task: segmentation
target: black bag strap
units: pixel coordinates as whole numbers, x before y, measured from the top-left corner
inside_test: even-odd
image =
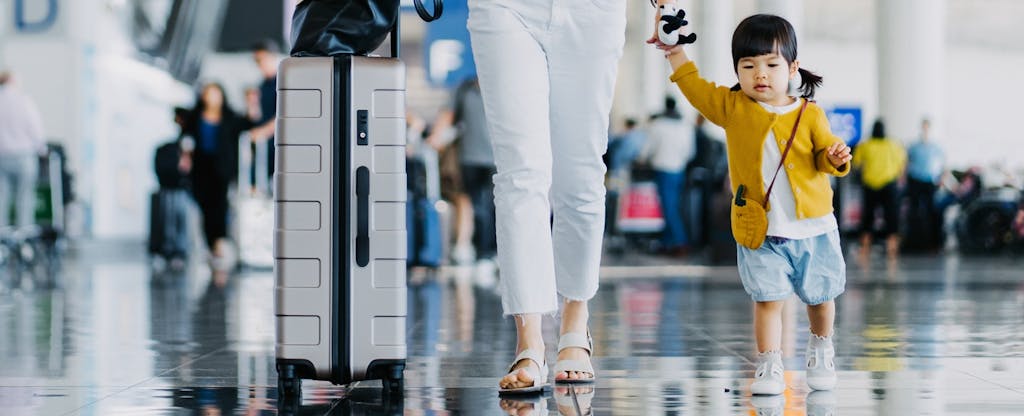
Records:
[[[791,133],[791,135],[782,154],[780,161],[772,180],[765,194],[764,201],[765,206],[768,206],[769,197],[775,182],[794,141],[796,132],[803,114],[808,104],[809,100],[805,98],[801,107]]]
[[[434,11],[432,15],[423,4],[422,0],[414,0],[414,6],[420,18],[427,22],[431,22],[441,18],[443,11],[443,0],[433,0]],[[400,34],[399,23],[397,20],[391,30],[390,37],[391,57],[398,58],[400,51]]]
[[[434,9],[434,13],[430,14],[424,6],[421,0],[414,0],[414,6],[419,16],[426,22],[431,22],[436,20],[440,18],[442,14],[443,8],[443,0],[433,0]]]

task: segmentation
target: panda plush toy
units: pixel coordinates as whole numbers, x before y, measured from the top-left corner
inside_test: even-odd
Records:
[[[684,27],[688,25],[688,21],[684,19],[686,14],[683,9],[677,9],[674,4],[667,4],[659,6],[661,16],[658,26],[658,36],[660,41],[667,45],[693,44],[696,40],[696,34],[692,33],[684,35]]]

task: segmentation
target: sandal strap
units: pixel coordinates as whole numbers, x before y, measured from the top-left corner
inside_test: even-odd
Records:
[[[588,373],[592,375],[596,374],[592,365],[589,361],[568,359],[560,360],[556,362],[554,369],[555,374],[559,374],[563,372],[581,372]]]
[[[560,335],[558,349],[559,352],[567,348],[580,348],[586,350],[588,354],[592,354],[592,339],[589,334],[589,332],[585,333],[577,332],[571,332]]]
[[[530,360],[535,362],[537,368],[539,368],[541,373],[544,373],[545,363],[544,354],[542,350],[526,349],[519,353],[509,367],[506,373],[511,373],[516,365],[523,360]],[[526,371],[533,373],[533,367],[529,366],[525,367]],[[532,374],[539,377],[543,377],[543,374]]]

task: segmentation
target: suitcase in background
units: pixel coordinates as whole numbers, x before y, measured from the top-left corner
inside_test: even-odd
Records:
[[[189,206],[191,202],[191,197],[187,191],[180,189],[162,189],[152,194],[150,200],[150,221],[148,246],[150,253],[168,259],[185,259],[191,251],[191,244],[189,230]]]
[[[278,79],[278,113],[276,145],[274,258],[275,268],[276,361],[282,398],[301,395],[301,379],[326,380],[339,385],[372,378],[384,380],[385,393],[401,393],[406,355],[406,236],[405,107],[405,65],[397,59],[354,56],[288,58],[281,63]]]
[[[239,140],[239,155],[238,184],[233,206],[234,214],[233,230],[238,249],[239,260],[242,266],[268,269],[273,267],[273,228],[274,220],[272,191],[263,172],[267,172],[269,159],[267,146],[263,142],[256,146],[251,146],[250,136],[244,133]],[[250,169],[255,166],[255,180],[250,175]]]

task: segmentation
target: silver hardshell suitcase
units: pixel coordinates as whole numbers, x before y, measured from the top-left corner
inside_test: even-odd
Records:
[[[278,79],[278,116],[276,136],[275,265],[276,360],[282,397],[301,395],[301,379],[326,380],[336,384],[375,379],[383,380],[385,394],[401,393],[406,354],[406,280],[405,65],[396,58],[340,56],[287,58],[281,64]]]

